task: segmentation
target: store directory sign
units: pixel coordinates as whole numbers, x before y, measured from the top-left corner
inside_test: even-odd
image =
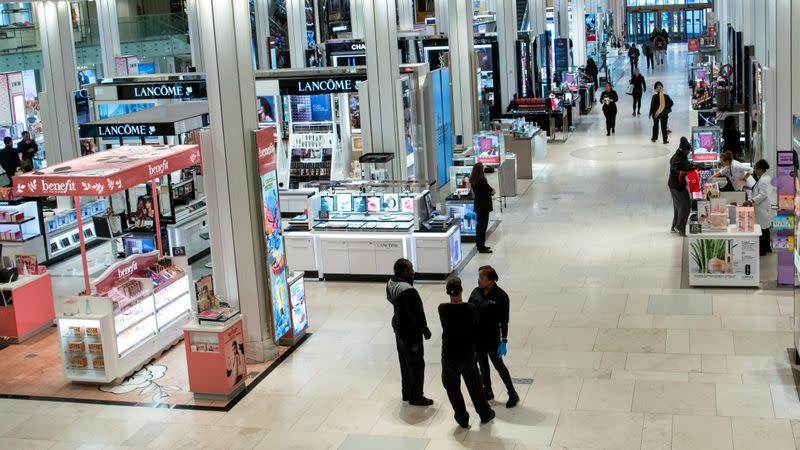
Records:
[[[286,256],[282,232],[277,173],[277,159],[274,128],[268,127],[255,132],[255,136],[258,159],[265,236],[267,269],[269,273],[270,298],[276,342],[291,330],[291,316],[289,294],[287,284]]]

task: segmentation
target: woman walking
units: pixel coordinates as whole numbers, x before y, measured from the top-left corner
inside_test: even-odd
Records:
[[[474,211],[477,217],[476,224],[476,245],[479,253],[492,253],[491,248],[486,246],[486,236],[490,213],[493,209],[492,198],[495,194],[495,190],[489,184],[485,176],[484,167],[482,163],[476,163],[472,169],[469,180],[474,197]]]
[[[656,93],[652,97],[650,106],[649,117],[653,119],[653,128],[651,141],[655,143],[658,139],[660,126],[662,136],[664,144],[668,144],[668,117],[674,104],[670,96],[666,95],[664,91],[663,83],[659,81],[654,85]]]
[[[633,86],[632,90],[633,104],[633,116],[640,115],[641,106],[641,102],[643,93],[646,89],[646,85],[645,78],[641,75],[640,70],[636,68],[632,77],[628,84]]]
[[[519,397],[515,389],[509,372],[502,359],[507,354],[508,326],[510,312],[510,301],[507,293],[496,284],[500,277],[492,266],[481,266],[479,270],[478,287],[474,289],[469,298],[469,302],[477,307],[478,313],[478,332],[476,342],[476,351],[485,393],[487,401],[494,399],[491,383],[491,377],[489,365],[489,359],[497,371],[507,390],[509,398],[506,404],[507,409],[516,406],[519,401]]]
[[[686,184],[686,176],[690,171],[694,170],[694,166],[688,161],[688,155],[692,148],[690,143],[685,137],[681,137],[679,148],[677,150],[670,160],[670,171],[668,181],[668,186],[670,190],[673,203],[673,218],[671,232],[685,237],[686,227],[691,206],[691,201],[689,191]]]
[[[610,83],[606,82],[605,89],[601,94],[600,101],[602,105],[602,110],[605,117],[606,123],[607,136],[615,132],[615,125],[617,112],[617,108],[616,104],[619,99],[617,94]]]

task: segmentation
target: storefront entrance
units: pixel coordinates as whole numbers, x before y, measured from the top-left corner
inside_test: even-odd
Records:
[[[706,13],[711,6],[707,4],[687,5],[680,7],[628,7],[627,15],[628,41],[641,42],[645,41],[652,31],[664,28],[669,32],[673,41],[683,41],[701,36],[707,26]]]

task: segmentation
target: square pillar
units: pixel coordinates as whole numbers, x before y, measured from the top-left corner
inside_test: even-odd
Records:
[[[121,49],[116,0],[96,0],[95,3],[97,10],[98,25],[101,49],[101,55],[103,66],[103,75],[107,78],[117,76],[116,70],[115,57],[121,55]],[[194,0],[187,0],[188,3]]]
[[[306,67],[306,50],[308,47],[306,14],[305,7],[305,0],[286,0],[285,4],[287,19],[288,36],[291,68],[302,68]]]
[[[74,98],[74,91],[78,89],[77,76],[71,18],[70,3],[63,1],[34,3],[38,19],[40,43],[42,50],[44,90],[40,97],[42,109],[47,160],[49,165],[76,158],[79,154],[79,149]]]
[[[477,78],[475,62],[473,27],[474,19],[472,3],[461,0],[448,0],[448,13],[447,17],[449,30],[448,36],[452,82],[452,91],[454,144],[461,137],[465,145],[471,145],[474,132],[478,129],[477,86]]]
[[[497,0],[497,37],[499,53],[500,75],[501,107],[503,110],[517,92],[517,62],[516,51],[517,29],[517,21],[516,0]]]

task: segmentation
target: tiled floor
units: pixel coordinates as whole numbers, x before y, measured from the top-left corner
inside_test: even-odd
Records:
[[[541,145],[535,163],[536,181],[519,185],[522,196],[511,201],[491,242],[494,255],[478,255],[461,274],[470,287],[481,264],[494,264],[512,301],[508,363],[514,378],[535,378],[533,385],[518,385],[522,401],[516,409],[506,410],[502,394],[496,403],[497,420],[482,426],[473,418],[470,430],[457,428],[440,381],[440,328],[435,306],[445,300],[442,283],[418,283],[435,338],[427,343],[426,393],[437,402],[430,408],[410,407],[399,400],[399,376],[383,286],[375,283],[308,283],[309,315],[315,335],[228,414],[22,401],[0,401],[0,448],[148,448],[371,449],[640,449],[644,450],[791,449],[800,441],[800,402],[792,382],[786,348],[791,346],[792,293],[774,290],[681,290],[681,240],[668,233],[672,205],[666,188],[667,162],[681,135],[688,135],[688,93],[685,84],[685,55],[673,48],[669,55],[670,71],[644,72],[649,85],[661,79],[675,101],[671,145],[651,144],[647,117],[630,117],[630,99],[619,85],[621,103],[616,136],[605,137],[601,113],[595,109],[566,144]],[[764,278],[774,278],[774,261],[765,261]]]

